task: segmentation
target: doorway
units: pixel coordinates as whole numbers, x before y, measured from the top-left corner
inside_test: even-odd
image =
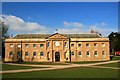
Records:
[[[59,62],[60,60],[60,54],[61,53],[57,52],[55,54],[55,62]]]

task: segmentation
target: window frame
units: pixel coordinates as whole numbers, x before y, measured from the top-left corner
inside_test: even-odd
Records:
[[[40,56],[44,56],[43,50],[41,53],[40,51]]]
[[[86,53],[87,54],[85,55],[90,57],[90,51],[87,51]],[[89,52],[89,56],[88,54]]]
[[[74,43],[73,44],[72,42],[71,47],[74,47]]]
[[[83,45],[79,43],[78,46],[79,47],[81,47]]]
[[[36,56],[38,54],[35,52],[33,52],[33,56]]]
[[[26,50],[25,55],[26,56],[28,56],[28,52]]]
[[[29,44],[25,44],[25,48],[28,48],[29,46]]]
[[[10,44],[10,46],[12,49],[14,45],[12,44]]]
[[[40,44],[40,48],[43,48],[44,46],[44,44]]]
[[[37,46],[37,44],[33,44],[33,48],[36,48]]]
[[[88,43],[86,43],[86,47],[90,47],[90,44]]]
[[[72,51],[71,54],[71,56],[74,56],[74,51]]]

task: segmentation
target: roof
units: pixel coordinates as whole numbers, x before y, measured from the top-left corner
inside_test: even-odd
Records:
[[[37,38],[47,38],[52,35],[54,34],[19,34],[14,37],[12,38],[15,39],[24,39]],[[100,38],[101,36],[97,34],[60,34],[66,36],[68,38]],[[57,34],[58,34],[58,33],[57,32]]]

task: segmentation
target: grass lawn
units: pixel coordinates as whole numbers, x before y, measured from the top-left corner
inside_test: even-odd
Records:
[[[116,63],[112,63],[106,64],[96,65],[99,66],[103,66],[110,67],[114,67],[118,68],[120,65],[119,66],[120,62],[118,63],[117,61]]]
[[[33,68],[43,68],[43,67],[30,67],[30,66],[15,66],[15,65],[2,64],[2,69],[4,72],[5,70],[33,69]],[[45,67],[44,68],[45,68]]]
[[[84,67],[81,67],[77,68],[73,68],[58,70],[43,71],[30,72],[20,73],[5,74],[2,75],[4,79],[5,78],[118,78],[118,70],[110,69],[104,69],[94,68]]]

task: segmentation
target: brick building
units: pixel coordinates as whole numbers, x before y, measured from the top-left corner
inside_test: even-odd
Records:
[[[109,39],[107,38],[103,38],[99,35],[94,33],[88,34],[62,34],[56,33],[54,34],[19,34],[12,38],[6,39],[5,44],[5,61],[12,61],[14,55],[16,55],[16,58],[22,59],[24,61],[28,61],[45,62],[62,62],[69,61],[73,62],[78,61],[98,61],[109,60]]]

